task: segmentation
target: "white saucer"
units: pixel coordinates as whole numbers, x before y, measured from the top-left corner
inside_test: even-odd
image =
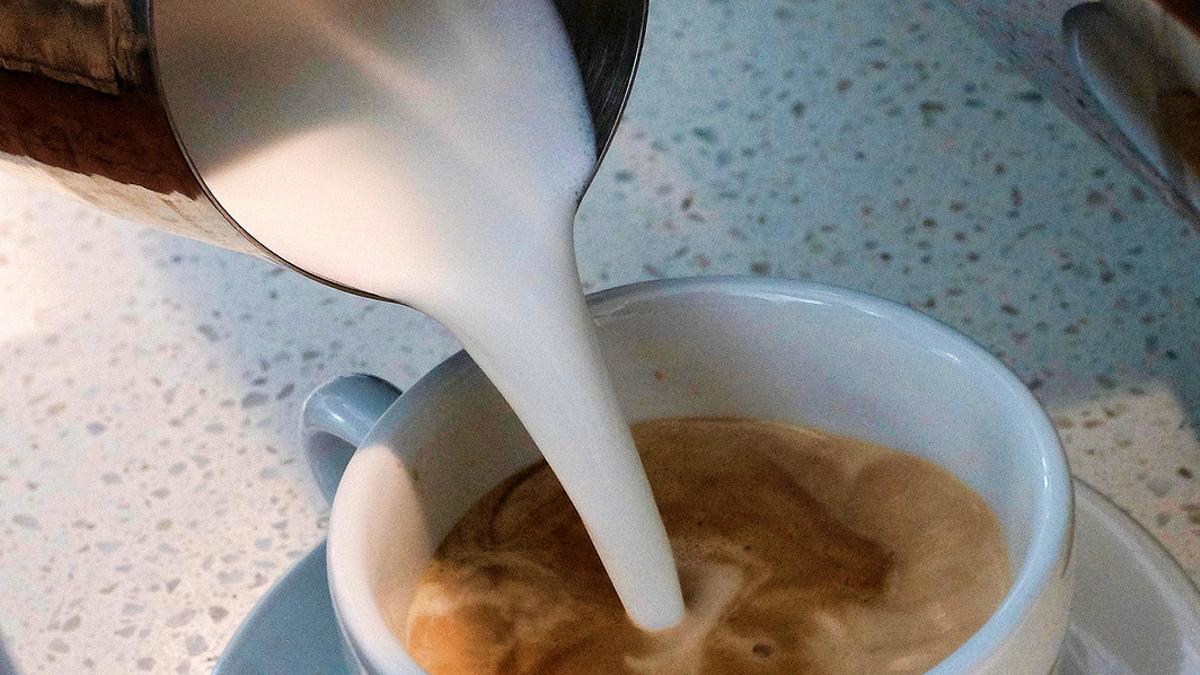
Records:
[[[1200,598],[1195,587],[1164,549],[1125,513],[1085,483],[1075,479],[1076,527],[1074,555],[1077,563],[1070,625],[1060,670],[1060,675],[1113,675],[1127,673],[1168,674],[1200,674]]]
[[[1114,675],[1126,673],[1183,674],[1200,673],[1200,594],[1171,557],[1131,518],[1088,485],[1076,480],[1075,560],[1077,564],[1071,623],[1059,675]],[[345,652],[328,594],[325,561],[325,543],[320,544],[296,564],[260,600],[230,642],[214,670],[215,675],[318,672],[330,675],[356,672]]]

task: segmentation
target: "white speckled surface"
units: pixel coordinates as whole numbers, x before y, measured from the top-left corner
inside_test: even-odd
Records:
[[[1075,472],[1115,499],[1162,540],[1196,578],[1200,573],[1200,351],[1200,239],[995,55],[948,6],[936,3],[788,2],[748,13],[722,1],[657,0],[636,93],[619,139],[579,216],[578,241],[585,283],[593,289],[650,277],[752,272],[818,280],[867,290],[920,308],[964,331],[1007,360],[1047,405],[1067,444]],[[13,663],[27,672],[205,672],[246,612],[288,564],[322,537],[324,508],[296,451],[296,417],[304,393],[331,375],[352,371],[375,372],[405,387],[456,348],[446,331],[414,311],[341,295],[261,262],[123,223],[0,176],[0,634]]]

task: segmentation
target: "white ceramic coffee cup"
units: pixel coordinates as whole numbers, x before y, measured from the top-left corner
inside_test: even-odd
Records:
[[[1054,667],[1067,622],[1070,592],[1071,484],[1063,451],[1048,418],[1022,383],[982,348],[942,324],[903,306],[851,291],[804,283],[756,278],[709,278],[636,284],[599,293],[591,298],[606,358],[629,420],[671,416],[741,416],[811,425],[870,440],[922,456],[942,465],[980,493],[1000,517],[1013,563],[1014,584],[991,619],[933,671],[939,673],[1045,674]],[[421,673],[399,639],[413,588],[438,542],[472,503],[508,476],[540,457],[507,405],[464,353],[439,365],[402,396],[383,381],[365,375],[340,378],[313,393],[305,407],[305,447],[325,494],[336,491],[329,528],[328,565],[331,596],[345,639],[362,666],[370,673]]]

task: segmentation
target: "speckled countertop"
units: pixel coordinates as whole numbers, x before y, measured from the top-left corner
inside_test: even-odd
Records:
[[[620,137],[578,218],[578,243],[585,282],[592,289],[653,277],[745,272],[817,280],[867,290],[920,308],[976,338],[1008,362],[1046,404],[1062,434],[1075,472],[1125,507],[1200,578],[1200,330],[1200,239],[995,55],[949,6],[938,3],[787,2],[748,12],[722,1],[656,0],[639,82]],[[344,296],[260,262],[119,221],[0,176],[0,633],[11,661],[27,672],[207,672],[245,613],[289,563],[323,538],[326,511],[296,450],[297,414],[304,394],[332,374],[369,370],[406,387],[457,347],[444,329],[415,311]]]

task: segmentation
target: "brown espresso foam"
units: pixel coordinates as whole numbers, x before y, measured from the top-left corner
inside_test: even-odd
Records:
[[[884,447],[815,430],[753,420],[680,418],[642,422],[632,429],[679,565],[689,615],[678,627],[646,634],[629,623],[575,512],[551,471],[542,462],[508,479],[472,507],[443,542],[423,576],[410,608],[397,608],[409,652],[430,673],[739,673],[923,672],[940,661],[985,623],[1011,584],[1007,552],[997,517],[974,491],[934,464]]]

